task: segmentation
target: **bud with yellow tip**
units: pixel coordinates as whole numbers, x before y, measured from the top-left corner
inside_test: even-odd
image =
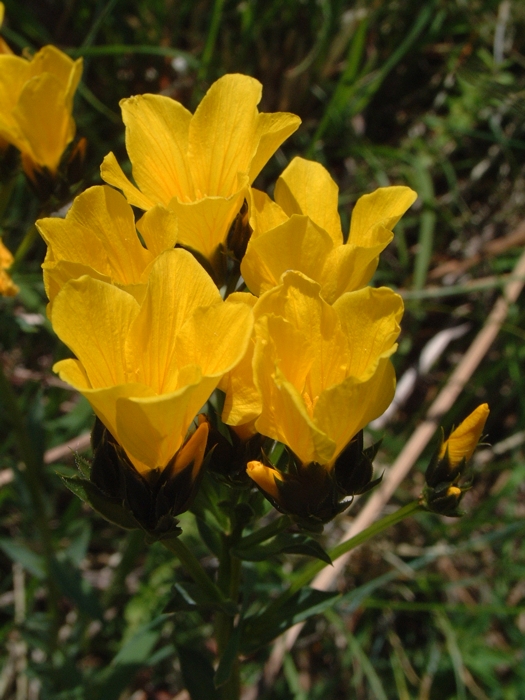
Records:
[[[447,440],[441,440],[440,446],[430,463],[425,474],[426,486],[422,499],[424,506],[429,510],[443,515],[456,516],[462,514],[458,509],[463,493],[470,488],[471,483],[468,479],[463,485],[459,484],[460,478],[464,476],[467,463],[471,458],[480,439],[489,413],[489,406],[485,403],[477,407],[450,435]]]

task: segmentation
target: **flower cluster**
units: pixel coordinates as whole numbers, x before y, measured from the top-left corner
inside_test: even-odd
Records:
[[[9,145],[14,146],[21,153],[24,172],[35,185],[41,177],[55,177],[66,147],[72,142],[75,135],[75,123],[72,117],[73,98],[82,74],[82,58],[74,61],[54,46],[45,46],[30,59],[13,55],[6,43],[0,39],[0,152],[5,151]],[[0,25],[3,19],[4,7],[0,2]]]
[[[59,361],[54,370],[88,399],[104,429],[96,441],[89,491],[99,504],[104,497],[129,507],[135,520],[152,534],[160,532],[159,517],[175,516],[191,500],[207,447],[212,469],[222,457],[219,441],[228,442],[232,464],[251,479],[276,507],[305,523],[326,522],[349,503],[349,499],[373,486],[373,449],[363,449],[362,429],[385,410],[394,396],[395,376],[390,357],[395,351],[403,307],[401,298],[390,289],[367,286],[376,268],[379,254],[392,239],[392,228],[417,197],[405,186],[384,187],[357,200],[347,238],[342,233],[336,184],[322,165],[296,157],[277,180],[273,199],[251,185],[276,148],[300,125],[299,117],[284,113],[259,113],[261,85],[251,77],[228,74],[212,85],[193,115],[173,99],[156,95],[140,95],[121,102],[134,185],[124,174],[112,153],[105,158],[100,172],[107,185],[92,187],[76,198],[65,219],[43,218],[36,224],[49,249],[43,267],[52,327],[77,358]],[[203,415],[192,434],[195,418],[217,387],[225,393],[222,438]],[[267,455],[274,440],[285,446],[279,461],[270,462]],[[132,504],[145,499],[150,505],[142,516]],[[145,211],[136,222],[132,206]],[[134,488],[150,496],[133,499]],[[165,506],[168,491],[176,506]]]

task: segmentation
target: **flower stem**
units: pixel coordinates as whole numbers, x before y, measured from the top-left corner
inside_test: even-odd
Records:
[[[193,554],[179,538],[173,538],[171,539],[161,540],[162,544],[170,551],[175,554],[188,574],[192,577],[194,581],[209,597],[211,601],[221,604],[226,603],[226,598],[220,589],[212,580],[206,572],[198,560]]]
[[[385,516],[351,538],[331,549],[328,553],[333,561],[339,557],[357,547],[376,535],[417,512],[424,510],[419,501],[415,500],[391,514]],[[284,604],[298,591],[310,582],[327,564],[318,560],[307,565],[294,576],[288,589],[284,592],[267,608],[267,612],[280,608]]]

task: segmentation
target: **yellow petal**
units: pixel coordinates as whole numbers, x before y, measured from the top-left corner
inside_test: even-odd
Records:
[[[192,203],[182,203],[175,199],[171,200],[169,206],[176,214],[178,221],[178,242],[182,245],[187,246],[200,253],[208,259],[212,260],[219,244],[224,242],[226,238],[231,225],[235,217],[241,208],[246,194],[246,188],[238,189],[230,198],[214,197],[208,197]]]
[[[255,337],[252,331],[245,353],[235,367],[222,378],[219,388],[226,393],[222,416],[222,420],[229,425],[238,426],[250,423],[261,413],[260,396],[254,382],[252,364],[253,355],[255,344]],[[226,304],[247,304],[249,308],[253,308],[257,302],[257,298],[247,293],[233,293],[227,299]]]
[[[332,305],[339,317],[343,331],[348,343],[349,353],[346,359],[348,375],[356,377],[364,377],[373,371],[380,356],[388,356],[394,352],[396,348],[395,343],[400,331],[399,323],[403,312],[403,303],[401,297],[388,288],[382,288],[376,289],[368,287],[361,290],[345,294]]]
[[[402,216],[413,203],[417,197],[416,193],[408,187],[400,186],[393,186],[378,189],[372,193],[359,198],[352,213],[351,224],[348,242],[357,245],[368,247],[374,244],[374,226],[380,224],[391,231]]]
[[[252,238],[256,238],[260,234],[272,229],[288,220],[287,214],[265,193],[250,187],[248,200],[249,204],[249,222],[252,229],[253,229]]]
[[[66,105],[66,92],[63,86],[56,77],[48,73],[44,73],[29,80],[22,90],[16,107],[13,112],[22,133],[30,148],[29,155],[36,164],[47,167],[52,173],[56,172],[63,152],[75,135],[75,124]]]
[[[287,444],[297,456],[305,463],[316,461],[323,463],[329,462],[333,456],[336,445],[327,435],[318,429],[308,414],[301,396],[295,387],[285,380],[275,365],[272,355],[263,342],[257,342],[253,361],[257,386],[262,396],[263,410],[255,425],[259,433]]]
[[[153,254],[142,247],[136,231],[133,212],[126,200],[118,191],[106,186],[95,186],[87,190],[76,198],[65,219],[53,217],[39,220],[36,225],[44,239],[52,251],[53,260],[66,260],[89,266],[101,274],[110,276],[112,280],[122,285],[139,283],[143,272],[153,258]]]
[[[145,243],[148,250],[153,256],[157,256],[166,250],[174,247],[177,241],[178,229],[178,224],[176,214],[160,205],[157,205],[146,212],[137,223],[137,227]]]
[[[117,401],[117,433],[119,441],[130,455],[151,469],[158,467],[164,468],[182,444],[190,424],[198,411],[212,392],[216,383],[214,379],[201,379],[196,369],[192,381],[175,392],[162,395],[142,398],[122,398]]]
[[[248,76],[237,74],[230,74],[222,77],[212,85],[197,108],[190,125],[188,159],[191,164],[196,198],[207,196],[229,197],[238,190],[238,174],[244,172],[247,176],[258,145],[258,115],[257,106],[261,97],[262,86],[258,81]]]
[[[175,339],[188,319],[198,307],[214,305],[221,300],[220,295],[212,280],[202,267],[189,252],[181,249],[174,249],[162,253],[155,261],[150,271],[146,296],[129,334],[127,342],[127,353],[129,365],[135,367],[139,381],[151,387],[158,393],[172,391],[177,380],[177,370],[180,366],[176,353]],[[149,349],[146,354],[144,348]]]
[[[191,113],[178,102],[165,96],[145,94],[121,100],[122,117],[126,127],[126,148],[132,164],[133,177],[140,191],[153,202],[167,205],[172,198],[176,197],[183,201],[190,201],[194,198],[192,179],[187,162],[188,135]]]
[[[48,306],[48,317],[51,318],[52,304],[56,296],[65,284],[71,280],[80,278],[85,275],[111,284],[111,277],[98,272],[98,271],[88,265],[62,260],[56,262],[44,262],[42,266],[43,270],[44,287],[48,298],[50,302]]]
[[[209,430],[209,425],[207,421],[203,421],[197,428],[181,449],[178,451],[175,462],[173,472],[176,475],[188,467],[193,462],[192,473],[192,481],[196,478],[201,467],[204,458]]]
[[[19,288],[13,281],[8,273],[4,270],[0,269],[0,296],[10,297],[14,296],[19,293]]]
[[[380,416],[390,404],[394,396],[395,390],[395,374],[392,364],[387,358],[383,357],[376,363],[374,372],[362,382],[359,378],[350,377],[335,386],[327,388],[319,397],[314,412],[315,422],[319,429],[329,435],[337,445],[331,459],[326,462],[333,461],[356,434],[372,420]]]
[[[472,456],[481,437],[489,412],[488,404],[484,403],[477,407],[450,435],[448,439],[442,445],[439,457],[443,458],[448,451],[449,464],[453,467],[457,465],[464,459],[468,461]]]
[[[291,134],[297,130],[302,120],[296,115],[289,113],[281,113],[259,113],[257,121],[257,130],[256,137],[259,141],[255,155],[251,163],[249,173],[250,183],[253,182],[264,166],[281,145]]]
[[[13,114],[15,108],[22,90],[29,77],[29,63],[24,59],[16,56],[8,55],[0,55],[0,135],[8,142],[21,150],[28,147]]]
[[[213,376],[220,377],[233,368],[240,360],[246,352],[253,326],[253,313],[248,305],[242,304],[225,303],[221,301],[213,306],[197,309],[181,330],[177,338],[176,345],[177,363],[181,367],[187,364],[199,366],[204,376]]]
[[[158,202],[144,195],[140,190],[131,183],[122,170],[113,153],[111,151],[103,160],[100,170],[102,180],[116,188],[121,190],[130,204],[147,211]]]
[[[336,246],[342,244],[343,240],[340,219],[338,212],[338,187],[322,164],[295,157],[281,175],[276,184],[274,196],[275,200],[289,216],[293,214],[303,214],[310,217],[315,223],[329,234]]]
[[[279,498],[279,491],[275,481],[283,481],[282,476],[279,471],[270,467],[264,465],[258,461],[248,462],[246,470],[248,475],[263,491],[267,493],[277,501]]]
[[[125,340],[132,321],[138,314],[139,306],[132,296],[112,285],[85,276],[67,283],[55,298],[53,306],[53,327],[59,337],[73,352],[82,364],[92,387],[96,389],[116,385],[120,385],[133,380],[126,370]]]
[[[322,287],[323,298],[331,304],[344,293],[357,290],[365,286],[371,279],[377,267],[379,255],[393,238],[392,232],[379,224],[374,229],[369,241],[369,247],[365,247],[348,243],[344,245],[334,247],[325,259],[322,272],[318,277]]]
[[[329,235],[305,216],[292,215],[286,222],[250,240],[246,253],[241,264],[241,273],[249,288],[254,294],[259,295],[278,285],[282,274],[288,270],[298,270],[317,282],[323,269],[323,264],[332,249],[333,243]]]

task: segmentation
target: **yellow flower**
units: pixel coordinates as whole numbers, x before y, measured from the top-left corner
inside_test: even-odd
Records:
[[[61,378],[75,387],[89,400],[96,414],[126,452],[136,469],[144,474],[155,468],[164,468],[178,451],[195,416],[214,390],[222,376],[233,367],[244,353],[252,330],[252,313],[248,306],[223,302],[212,280],[189,252],[180,249],[165,251],[153,263],[144,297],[140,305],[132,295],[112,284],[87,276],[67,282],[55,298],[52,317],[54,330],[79,359],[67,359],[57,363],[54,368]]]
[[[28,176],[34,179],[34,170],[46,169],[52,174],[56,173],[62,154],[75,135],[75,123],[72,117],[73,98],[82,72],[82,59],[74,61],[53,46],[45,46],[29,60],[21,57],[6,54],[0,55],[0,138],[20,150],[24,169]]]
[[[13,282],[9,274],[6,272],[13,263],[13,256],[0,239],[0,295],[9,297],[17,294],[19,290],[18,286]]]
[[[442,443],[439,453],[439,461],[447,456],[449,465],[453,469],[462,463],[462,461],[468,462],[472,456],[481,437],[489,412],[488,404],[484,403],[479,406],[452,432],[447,440]]]
[[[146,211],[157,204],[169,207],[177,214],[179,225],[179,242],[212,260],[219,245],[225,241],[229,228],[248,194],[249,186],[272,155],[286,138],[298,128],[300,120],[297,116],[286,113],[258,113],[257,106],[261,97],[262,86],[258,81],[248,76],[234,74],[224,76],[212,85],[193,115],[175,100],[159,95],[141,95],[120,101],[126,128],[126,146],[136,187],[127,179],[112,152],[105,158],[101,168],[102,178],[108,183],[122,190],[130,203]]]
[[[331,307],[321,296],[319,285],[300,273],[290,271],[284,274],[280,285],[262,296],[254,306],[255,330],[251,348],[246,355],[253,358],[245,364],[245,359],[229,376],[230,382],[237,381],[242,389],[227,396],[224,420],[229,423],[241,424],[259,414],[255,426],[260,433],[288,445],[303,464],[315,462],[330,469],[343,449],[362,428],[386,409],[394,396],[395,376],[389,357],[395,350],[403,307],[401,298],[388,288],[364,289],[342,295]],[[254,370],[251,380],[250,364]]]
[[[0,54],[10,54],[13,53],[2,37],[0,35]],[[4,17],[4,12],[5,8],[3,3],[0,2],[0,27],[2,26]]]
[[[380,253],[393,238],[392,229],[417,197],[416,193],[408,187],[398,186],[381,188],[370,194],[362,196],[357,202],[353,210],[348,242],[344,244],[338,209],[338,187],[321,164],[296,157],[278,179],[275,189],[275,203],[264,193],[252,190],[250,202],[250,223],[253,233],[241,265],[241,272],[251,292],[258,296],[279,284],[282,273],[289,269],[300,271],[320,284],[323,298],[331,304],[344,293],[362,288],[368,283],[375,271]]]
[[[123,288],[141,300],[153,260],[163,251],[174,248],[177,238],[177,224],[175,214],[160,206],[153,207],[135,224],[133,210],[124,197],[117,191],[107,186],[97,186],[88,189],[76,198],[65,219],[54,217],[41,219],[35,223],[49,248],[43,265],[45,290],[51,303],[66,282],[86,274],[106,282],[111,282]],[[147,248],[142,245],[137,234],[137,227]],[[47,312],[51,314],[51,304]]]

